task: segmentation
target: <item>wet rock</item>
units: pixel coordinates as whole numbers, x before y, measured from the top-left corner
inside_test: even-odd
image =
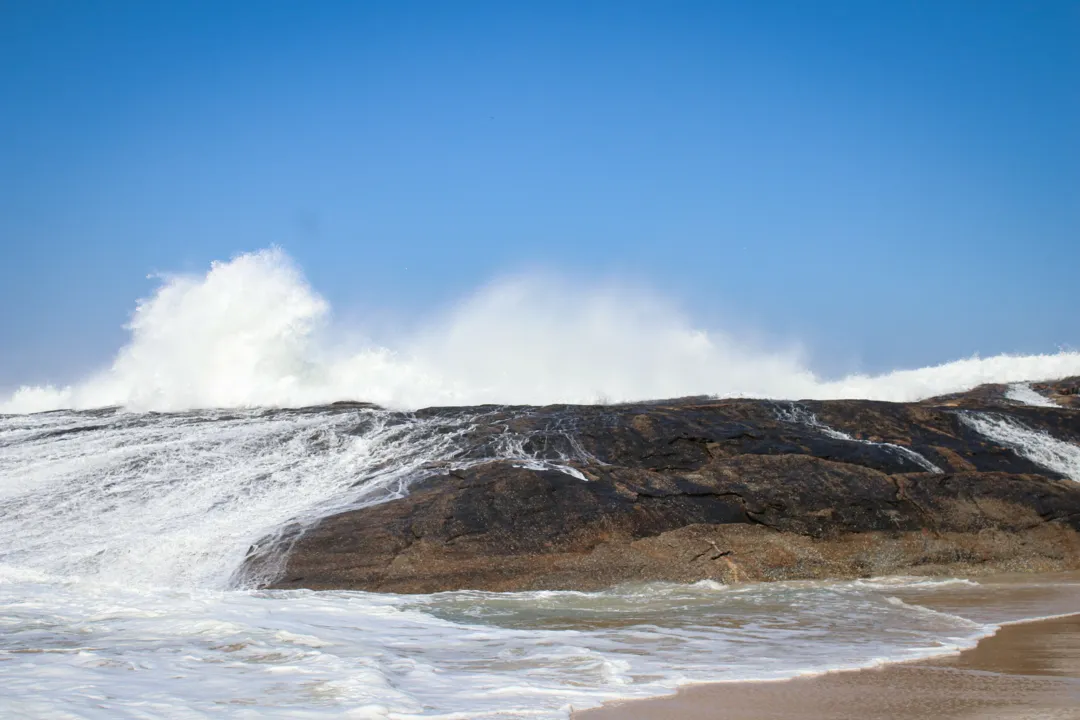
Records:
[[[595,589],[627,581],[712,579],[722,581],[858,576],[900,572],[929,573],[1080,568],[1080,484],[981,435],[962,419],[964,413],[1005,413],[1025,426],[1067,442],[1080,443],[1080,408],[1019,406],[1005,402],[999,385],[964,394],[907,404],[859,401],[785,403],[701,398],[611,406],[444,408],[421,411],[418,416],[471,413],[479,417],[452,464],[433,468],[400,499],[327,517],[290,539],[291,550],[273,587],[342,588],[400,592],[430,592],[452,589]],[[1075,379],[1048,386],[1059,395],[1076,385]],[[507,446],[520,457],[505,459]]]

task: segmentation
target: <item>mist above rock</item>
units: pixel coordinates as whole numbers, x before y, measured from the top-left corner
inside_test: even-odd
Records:
[[[583,285],[552,276],[522,275],[495,282],[380,344],[358,340],[364,329],[335,324],[330,306],[283,251],[274,248],[215,263],[204,275],[163,276],[155,294],[138,302],[128,326],[130,337],[107,368],[67,387],[27,386],[0,402],[0,412],[13,413],[120,406],[133,411],[181,411],[200,408],[295,407],[351,400],[404,409],[441,405],[623,402],[694,395],[799,399],[855,398],[908,401],[969,389],[981,384],[1047,380],[1080,373],[1080,353],[972,358],[919,369],[828,379],[813,373],[797,346],[770,349],[721,329],[697,327],[674,303],[644,289],[615,283]]]

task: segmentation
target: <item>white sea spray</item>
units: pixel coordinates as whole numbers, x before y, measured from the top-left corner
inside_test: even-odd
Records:
[[[199,408],[314,405],[341,400],[360,400],[403,409],[437,405],[585,403],[708,394],[788,399],[862,398],[907,401],[968,389],[983,383],[1012,383],[1080,374],[1080,353],[969,358],[932,367],[827,380],[809,371],[798,349],[766,350],[729,333],[695,327],[675,306],[654,294],[616,285],[578,286],[552,277],[522,276],[487,285],[452,309],[384,346],[346,347],[332,339],[350,334],[350,329],[332,324],[330,308],[281,249],[270,249],[215,263],[204,276],[164,276],[156,293],[138,303],[128,327],[131,337],[106,369],[69,386],[26,386],[0,401],[0,412],[21,413],[67,408],[124,407],[134,410],[178,411]]]

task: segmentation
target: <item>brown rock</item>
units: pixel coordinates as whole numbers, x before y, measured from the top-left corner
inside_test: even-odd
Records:
[[[991,385],[966,395],[908,404],[861,401],[805,402],[796,406],[765,401],[697,399],[606,407],[490,408],[455,460],[457,468],[436,469],[412,485],[408,497],[328,517],[288,538],[289,553],[274,588],[342,588],[400,592],[429,592],[453,589],[596,589],[627,581],[734,581],[1017,570],[1056,570],[1080,568],[1080,483],[1064,478],[973,432],[957,415],[967,411],[1007,412],[1028,426],[1074,442],[1080,439],[1080,409],[1008,406]],[[497,438],[508,431],[522,436],[524,449],[545,469],[525,469],[520,461],[491,459]],[[946,472],[931,473],[890,443],[918,453]],[[253,568],[284,545],[268,542],[250,558]],[[431,409],[420,416],[471,412],[466,409]],[[587,481],[556,468],[556,463],[585,475]]]

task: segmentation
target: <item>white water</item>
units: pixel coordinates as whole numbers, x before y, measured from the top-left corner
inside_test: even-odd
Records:
[[[1005,394],[1006,398],[1013,401],[1032,406],[1041,407],[1058,407],[1056,403],[1045,397],[1033,389],[1029,383],[1015,383],[1010,385]]]
[[[396,339],[391,346],[345,347],[333,340],[356,330],[332,326],[329,306],[308,284],[282,251],[269,249],[216,264],[203,276],[167,276],[152,297],[139,302],[130,323],[131,338],[106,369],[68,387],[24,387],[0,402],[0,412],[21,413],[64,408],[121,406],[136,410],[172,411],[217,407],[296,407],[352,399],[399,407],[493,403],[535,403],[616,401],[706,394],[776,398],[864,398],[905,401],[964,390],[986,382],[1005,383],[1057,378],[1080,373],[1080,353],[975,358],[877,376],[853,375],[837,380],[822,379],[808,369],[797,351],[767,351],[725,333],[697,328],[668,303],[637,288],[573,286],[550,278],[520,278],[487,286],[446,314],[433,317],[427,326]]]
[[[165,591],[27,578],[0,584],[0,670],[4,678],[0,706],[11,714],[37,718],[337,717],[402,718],[567,717],[572,707],[591,707],[605,700],[663,694],[691,681],[782,678],[929,656],[970,647],[994,628],[952,615],[925,612],[893,601],[888,593],[843,582],[725,589],[714,586],[644,586],[601,593],[455,593],[415,597],[338,592]]]
[[[960,419],[981,434],[1010,448],[1022,456],[1039,465],[1071,479],[1080,482],[1080,446],[1055,438],[1047,433],[1029,428],[1017,419],[1001,415],[985,413],[962,413]]]
[[[618,588],[604,593],[451,593],[416,597],[343,592],[263,592],[247,589],[236,573],[252,545],[341,508],[393,498],[433,465],[461,462],[460,435],[482,412],[427,418],[363,408],[190,410],[194,408],[294,407],[354,398],[400,407],[450,403],[588,401],[699,394],[907,399],[956,391],[985,382],[1011,382],[1080,374],[1079,354],[975,359],[882,376],[823,381],[804,368],[796,353],[765,353],[725,335],[697,330],[662,302],[615,289],[589,291],[518,281],[492,286],[390,349],[343,349],[329,342],[328,308],[281,252],[268,250],[215,265],[204,277],[169,277],[152,297],[140,303],[130,325],[132,337],[108,369],[68,388],[24,388],[0,405],[0,412],[20,413],[65,407],[173,411],[161,414],[109,410],[0,417],[0,717],[46,718],[330,717],[395,718],[567,717],[572,706],[665,693],[686,682],[786,677],[933,655],[969,646],[993,630],[994,618],[974,621],[905,604],[893,596],[928,586],[927,581],[783,584],[726,588],[709,583]],[[507,432],[490,453],[580,476],[572,464],[585,453],[569,439],[563,452],[526,453],[524,439]],[[1047,463],[1076,462],[1062,447],[1048,444]],[[928,469],[926,459],[896,445],[897,452]],[[1035,448],[1029,431],[1015,447]]]
[[[422,466],[456,458],[460,431],[479,416],[423,420],[378,410],[352,408],[302,411],[220,411],[161,415],[69,412],[0,418],[0,708],[3,717],[60,718],[332,717],[395,718],[567,717],[571,706],[587,707],[608,699],[661,694],[692,681],[778,678],[932,655],[970,646],[994,626],[906,605],[892,597],[902,589],[926,585],[919,580],[884,583],[796,583],[728,588],[709,583],[618,588],[607,592],[455,593],[411,597],[351,592],[261,592],[235,587],[235,572],[250,545],[288,522],[399,494]],[[532,462],[512,438],[494,453]]]
[[[815,414],[796,403],[789,403],[785,405],[777,405],[777,413],[780,419],[787,422],[803,425],[814,429],[831,438],[886,448],[898,456],[929,472],[936,473],[944,473],[942,469],[924,456],[910,448],[892,443],[880,442],[856,438],[848,434],[822,423]]]
[[[357,505],[399,495],[410,476],[424,464],[452,454],[453,439],[464,423],[408,420],[376,409],[340,412],[265,411],[213,412],[150,416],[113,412],[91,415],[66,413],[8,417],[0,426],[0,562],[30,567],[59,577],[92,577],[98,581],[182,587],[223,587],[251,544],[291,521],[314,520],[343,505]]]

